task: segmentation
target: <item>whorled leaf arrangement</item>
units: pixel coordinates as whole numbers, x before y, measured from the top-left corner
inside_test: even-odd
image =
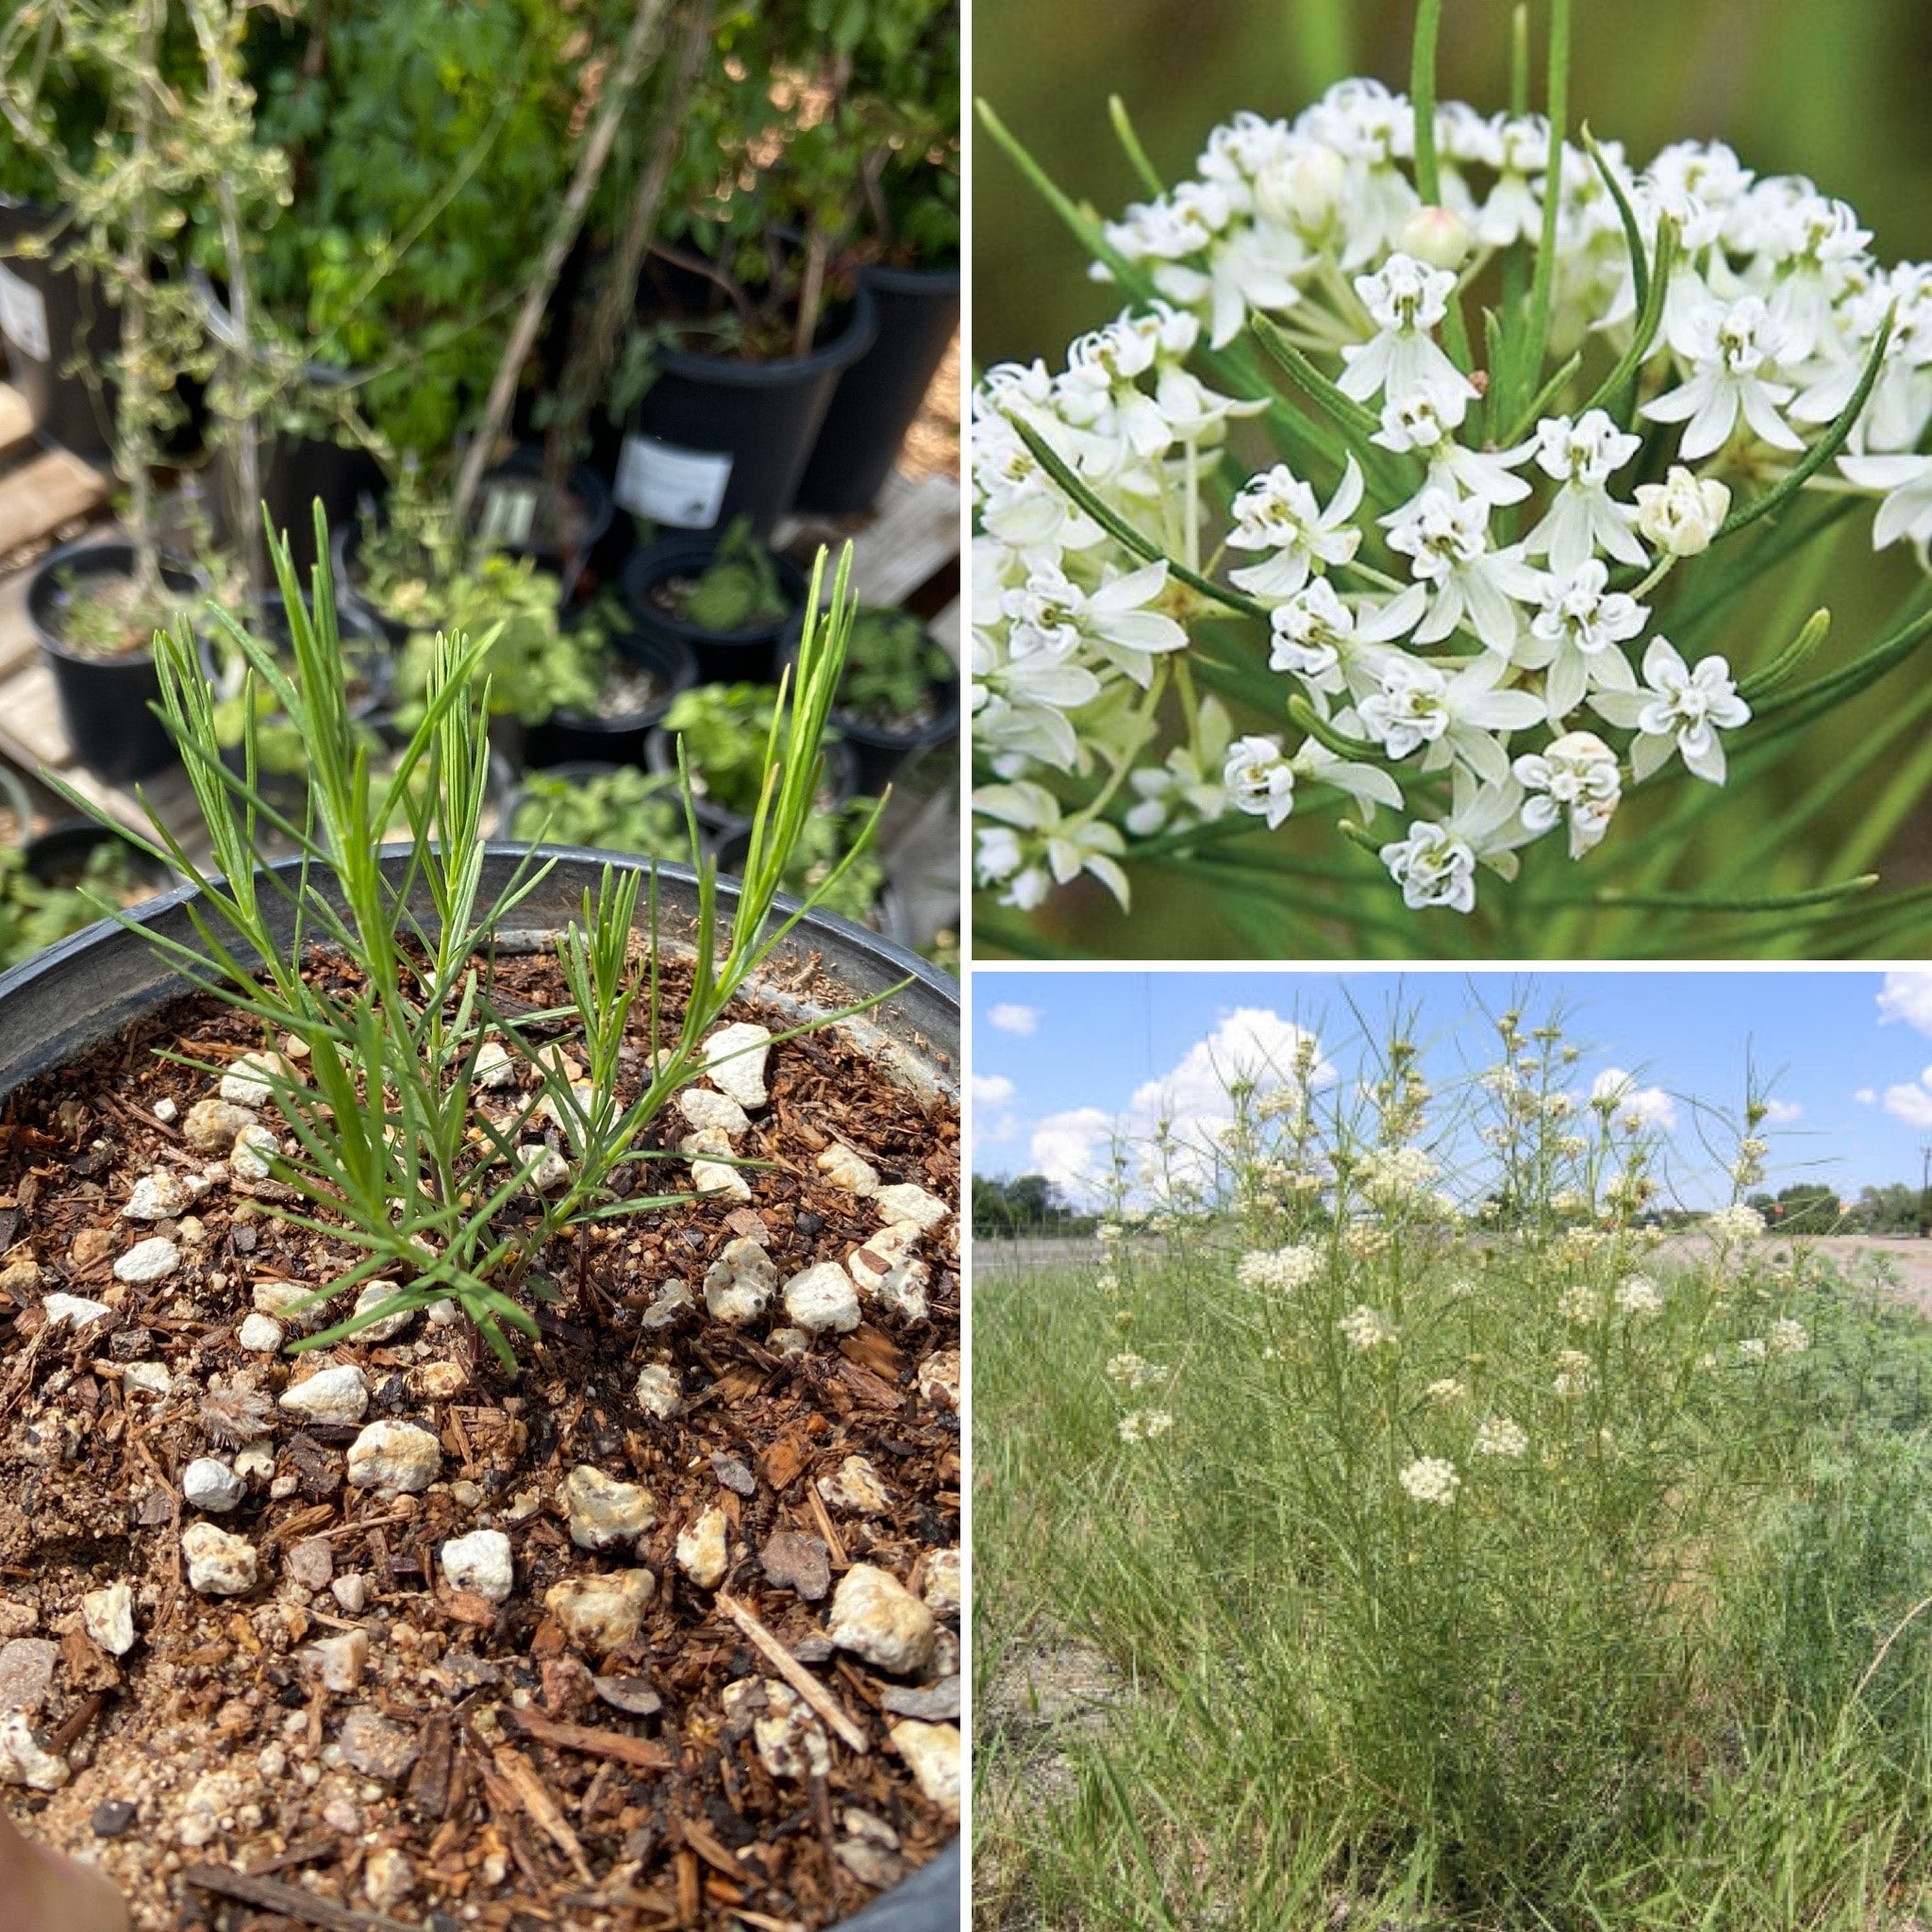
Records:
[[[495,998],[489,961],[494,934],[551,868],[532,849],[495,896],[483,900],[483,822],[489,780],[489,683],[480,671],[493,637],[440,639],[424,714],[385,787],[372,784],[368,743],[347,712],[325,522],[317,505],[313,598],[304,599],[286,541],[268,532],[291,645],[286,658],[217,608],[211,617],[308,748],[309,803],[302,824],[280,812],[258,789],[254,702],[237,772],[224,762],[209,690],[186,619],[155,638],[164,710],[196,793],[213,858],[204,871],[150,808],[151,849],[199,888],[188,909],[199,946],[174,940],[106,904],[101,908],[155,945],[186,981],[260,1024],[268,1046],[291,1040],[308,1076],[271,1051],[261,1076],[302,1151],[270,1156],[273,1174],[306,1204],[275,1209],[289,1222],[360,1250],[360,1258],[299,1306],[309,1307],[373,1281],[398,1281],[395,1294],[294,1346],[324,1347],[391,1315],[452,1297],[507,1367],[516,1360],[506,1328],[540,1333],[524,1293],[554,1293],[537,1268],[551,1239],[578,1223],[673,1207],[691,1197],[632,1191],[646,1129],[673,1096],[706,1069],[703,1043],[736,995],[866,846],[877,818],[796,910],[781,917],[774,902],[815,797],[822,739],[850,634],[849,546],[821,608],[825,556],[818,558],[801,645],[765,743],[765,778],[722,953],[717,866],[699,845],[687,773],[681,776],[698,903],[689,991],[675,1027],[665,1022],[657,870],[609,868],[555,944],[568,1004],[538,1013]],[[534,1078],[507,1126],[477,1110],[473,1091],[486,1046]],[[538,1193],[521,1138],[543,1116],[560,1127],[566,1176]],[[575,1080],[537,1033],[567,1022],[583,1072]],[[400,875],[385,867],[386,794],[405,814]],[[273,829],[299,857],[285,872],[262,864],[260,834]],[[641,1060],[646,1084],[627,1104],[618,1094],[625,1059]],[[828,1026],[889,997],[893,989],[793,1030]],[[342,972],[309,972],[317,947],[341,957]],[[506,1215],[520,1195],[535,1208]]]
[[[1213,130],[1191,179],[1163,183],[1115,102],[1114,121],[1149,199],[1105,222],[1059,191],[988,109],[987,129],[1072,226],[1098,278],[1128,296],[1120,320],[1074,341],[1058,371],[1039,361],[991,368],[974,398],[975,860],[990,939],[1019,953],[1052,952],[1069,929],[1049,901],[1087,874],[1141,926],[1184,868],[1227,889],[1227,921],[1263,952],[1568,951],[1886,950],[1926,929],[1923,890],[1851,902],[1932,779],[1923,741],[1932,688],[1921,682],[1841,758],[1810,759],[1819,727],[1932,636],[1932,589],[1914,581],[1877,643],[1804,679],[1828,631],[1817,581],[1859,505],[1876,500],[1874,544],[1932,539],[1932,264],[1880,264],[1853,209],[1797,177],[1755,176],[1721,143],[1678,142],[1638,170],[1615,144],[1567,139],[1568,0],[1551,0],[1547,113],[1484,114],[1434,97],[1439,6],[1422,0],[1410,96],[1347,80],[1291,121],[1243,113]]]

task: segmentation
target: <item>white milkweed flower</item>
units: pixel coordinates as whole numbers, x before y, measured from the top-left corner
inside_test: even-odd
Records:
[[[1729,513],[1732,491],[1717,478],[1698,478],[1687,466],[1672,465],[1664,484],[1639,485],[1635,492],[1638,529],[1645,540],[1671,557],[1685,558],[1707,550]]]
[[[1740,1357],[1749,1363],[1760,1363],[1766,1360],[1769,1352],[1767,1340],[1762,1337],[1742,1338],[1737,1345]]]
[[[1603,839],[1622,795],[1618,760],[1606,743],[1591,732],[1566,732],[1540,753],[1517,757],[1511,769],[1526,793],[1521,813],[1525,825],[1539,832],[1549,829],[1567,814],[1570,831],[1569,851],[1572,859],[1580,858]]]
[[[1436,1160],[1422,1149],[1410,1146],[1374,1147],[1366,1152],[1356,1164],[1356,1177],[1366,1193],[1382,1200],[1398,1200],[1427,1191],[1440,1171]]]
[[[1359,700],[1356,712],[1364,734],[1380,741],[1390,758],[1399,760],[1427,745],[1423,769],[1439,769],[1455,759],[1492,784],[1507,778],[1510,766],[1499,736],[1543,722],[1544,705],[1535,694],[1501,685],[1507,665],[1489,655],[1457,668],[1452,659],[1442,666],[1390,651],[1378,666],[1379,689]]]
[[[1446,1507],[1452,1505],[1462,1480],[1454,1464],[1444,1458],[1424,1457],[1411,1461],[1398,1474],[1401,1486],[1410,1498],[1421,1504]]]
[[[1150,1384],[1167,1379],[1169,1371],[1131,1352],[1124,1352],[1108,1358],[1105,1371],[1107,1376],[1130,1391],[1136,1391]]]
[[[1800,1354],[1807,1350],[1810,1344],[1809,1333],[1802,1323],[1787,1318],[1782,1318],[1771,1324],[1765,1339],[1767,1353],[1774,1357]]]
[[[1337,1324],[1354,1350],[1361,1353],[1395,1343],[1399,1338],[1399,1329],[1388,1314],[1365,1305],[1358,1306]]]
[[[1764,374],[1789,350],[1789,338],[1760,296],[1747,295],[1729,305],[1713,298],[1694,310],[1683,333],[1683,349],[1694,373],[1680,387],[1646,404],[1641,412],[1648,420],[1687,424],[1678,452],[1692,462],[1724,447],[1731,439],[1740,414],[1748,427],[1764,441],[1785,450],[1803,451],[1803,440],[1777,413],[1796,393],[1792,386]]]
[[[1481,861],[1506,876],[1513,876],[1517,862],[1512,847],[1536,836],[1521,824],[1522,787],[1512,777],[1505,784],[1468,786],[1458,782],[1451,814],[1446,821],[1412,821],[1407,838],[1382,845],[1378,855],[1403,891],[1405,904],[1413,909],[1439,905],[1465,913],[1474,908],[1474,867]]]
[[[1538,613],[1530,620],[1530,638],[1516,648],[1515,662],[1524,667],[1544,669],[1544,701],[1553,724],[1570,717],[1591,688],[1635,691],[1637,678],[1618,646],[1641,634],[1650,611],[1627,592],[1607,591],[1608,566],[1592,558],[1565,579],[1553,575],[1544,578]]]
[[[1291,1294],[1310,1284],[1321,1271],[1322,1259],[1319,1249],[1311,1244],[1290,1244],[1276,1250],[1250,1252],[1241,1257],[1236,1270],[1238,1283],[1251,1291]]]
[[[1452,1407],[1464,1399],[1468,1391],[1465,1384],[1457,1377],[1445,1377],[1430,1382],[1424,1391],[1425,1398],[1432,1404],[1441,1407]]]
[[[1660,1312],[1663,1307],[1663,1292],[1654,1278],[1642,1275],[1630,1275],[1620,1283],[1615,1292],[1616,1305],[1623,1313],[1634,1316],[1646,1316]]]
[[[1606,1301],[1601,1290],[1587,1282],[1569,1284],[1558,1298],[1558,1311],[1565,1320],[1578,1325],[1586,1325],[1596,1321],[1604,1311]]]
[[[1535,444],[1526,441],[1509,450],[1475,450],[1457,441],[1456,434],[1466,415],[1469,398],[1463,390],[1425,381],[1400,399],[1384,402],[1380,426],[1370,441],[1395,453],[1422,455],[1429,466],[1424,488],[1437,490],[1453,497],[1461,493],[1499,507],[1520,502],[1531,493],[1531,483],[1513,473],[1530,456]]]
[[[1639,568],[1647,562],[1646,553],[1633,533],[1634,511],[1609,498],[1607,487],[1610,475],[1629,462],[1641,447],[1641,438],[1621,431],[1606,410],[1592,408],[1574,421],[1568,417],[1544,418],[1537,426],[1534,452],[1539,468],[1561,485],[1548,512],[1524,542],[1527,555],[1547,554],[1551,571],[1565,578],[1574,575],[1599,551]]]
[[[1271,830],[1278,827],[1293,809],[1295,774],[1277,740],[1257,735],[1239,739],[1228,748],[1222,780],[1230,802],[1241,811],[1263,817]]]
[[[1080,590],[1058,566],[1041,566],[1001,600],[1009,624],[1009,641],[1016,658],[1040,653],[1058,662],[1086,644],[1145,690],[1152,680],[1154,656],[1185,648],[1189,641],[1185,629],[1174,619],[1146,608],[1162,596],[1168,580],[1165,560],[1108,578],[1091,592]]]
[[[1923,549],[1932,541],[1932,457],[1909,454],[1840,457],[1838,467],[1857,488],[1889,492],[1874,516],[1872,547],[1880,550],[1904,538]]]
[[[1128,1412],[1121,1417],[1118,1427],[1121,1441],[1131,1443],[1155,1440],[1170,1432],[1174,1425],[1174,1417],[1169,1411],[1149,1409]]]
[[[1718,730],[1735,728],[1750,721],[1752,709],[1739,693],[1724,657],[1713,655],[1690,667],[1668,639],[1658,634],[1647,645],[1641,669],[1648,691],[1605,691],[1591,696],[1592,707],[1608,721],[1639,731],[1631,755],[1633,775],[1640,780],[1651,775],[1676,749],[1689,771],[1713,784],[1724,784],[1727,766]]]
[[[1741,1203],[1735,1203],[1710,1214],[1706,1221],[1706,1229],[1719,1241],[1727,1243],[1752,1239],[1763,1233],[1766,1225],[1763,1216],[1755,1208]]]
[[[1540,597],[1541,575],[1524,560],[1522,545],[1491,548],[1489,527],[1492,506],[1478,497],[1457,499],[1432,487],[1383,522],[1389,526],[1388,547],[1409,558],[1413,583],[1358,626],[1365,636],[1383,642],[1412,634],[1419,645],[1440,641],[1466,622],[1488,649],[1508,659],[1516,650],[1524,617],[1519,604]]]
[[[1527,1452],[1529,1441],[1526,1431],[1511,1419],[1500,1417],[1486,1418],[1479,1425],[1474,1441],[1474,1452],[1480,1456],[1507,1459],[1521,1459]]]
[[[1044,787],[1026,780],[1006,785],[979,788],[974,795],[974,809],[999,823],[980,830],[975,870],[981,883],[1004,885],[1001,903],[1029,910],[1042,903],[1054,884],[1065,885],[1086,871],[1107,887],[1125,911],[1129,908],[1130,887],[1117,860],[1125,844],[1118,829],[1103,821],[1065,821],[1058,801]]]
[[[1338,691],[1344,688],[1344,666],[1356,654],[1356,614],[1341,598],[1328,579],[1319,576],[1277,605],[1270,612],[1272,639],[1269,669],[1296,675],[1316,691]]]
[[[1457,279],[1450,271],[1431,268],[1411,257],[1392,253],[1379,271],[1356,277],[1355,291],[1378,331],[1369,342],[1343,348],[1344,366],[1337,387],[1358,402],[1383,392],[1399,401],[1428,382],[1462,391],[1472,401],[1478,392],[1429,334],[1443,322]]]
[[[1231,582],[1258,598],[1287,598],[1302,589],[1318,569],[1348,564],[1359,549],[1362,534],[1351,522],[1364,493],[1364,480],[1352,456],[1327,507],[1323,508],[1313,488],[1284,463],[1250,479],[1236,495],[1232,507],[1234,525],[1226,540],[1232,549],[1275,552],[1266,562],[1230,572]]]

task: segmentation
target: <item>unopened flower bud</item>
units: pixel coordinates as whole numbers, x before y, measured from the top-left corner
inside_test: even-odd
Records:
[[[1438,206],[1424,206],[1409,214],[1397,233],[1395,248],[1439,270],[1459,271],[1471,253],[1472,236],[1467,221],[1453,210]]]
[[[1672,466],[1664,485],[1640,485],[1635,491],[1638,531],[1652,543],[1672,557],[1692,557],[1707,549],[1728,514],[1732,494],[1726,486],[1713,478],[1699,479],[1684,465]]]
[[[1269,163],[1257,177],[1254,190],[1257,208],[1265,218],[1311,237],[1325,233],[1337,218],[1346,183],[1346,165],[1341,154],[1324,144],[1311,143],[1289,158]]]

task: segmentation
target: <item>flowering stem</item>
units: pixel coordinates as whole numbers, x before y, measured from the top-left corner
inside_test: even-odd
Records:
[[[1546,108],[1549,135],[1541,241],[1533,276],[1527,337],[1528,348],[1522,364],[1526,382],[1545,359],[1552,315],[1563,150],[1567,125],[1572,0],[1551,0],[1550,35]]]
[[[1420,0],[1413,37],[1410,89],[1414,119],[1414,157],[1417,189],[1424,205],[1434,207],[1441,203],[1440,167],[1436,142],[1436,71],[1442,0]]]
[[[1158,198],[1165,192],[1165,186],[1140,141],[1123,99],[1118,93],[1108,96],[1108,112],[1113,126],[1124,153],[1147,190]]]

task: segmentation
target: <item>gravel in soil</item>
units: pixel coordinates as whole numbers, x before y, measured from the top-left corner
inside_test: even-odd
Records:
[[[697,1135],[675,1102],[653,1130],[736,1186],[558,1241],[542,1258],[558,1295],[512,1376],[446,1305],[292,1361],[277,1343],[347,1313],[351,1297],[308,1317],[287,1306],[348,1265],[347,1246],[276,1219],[287,1195],[247,1156],[274,1111],[242,1068],[223,1083],[155,1057],[164,1050],[226,1065],[264,1043],[225,1008],[189,1000],[12,1101],[0,1124],[0,1782],[29,1833],[97,1864],[127,1892],[136,1926],[507,1927],[814,1927],[836,1924],[932,1855],[956,1831],[958,1798],[958,1288],[956,1223],[932,1211],[958,1198],[957,1111],[886,1083],[842,1030],[775,1042],[743,1128],[719,1105]],[[846,1269],[857,1301],[801,1291],[791,1303],[838,1324],[808,1333],[784,1293],[799,1274]],[[769,1284],[741,1325],[708,1312],[707,1285]],[[553,969],[527,959],[499,969],[506,991],[547,1003]],[[653,1192],[692,1187],[683,1154],[647,1172]],[[750,1056],[717,1067],[712,1087],[741,1085]]]

